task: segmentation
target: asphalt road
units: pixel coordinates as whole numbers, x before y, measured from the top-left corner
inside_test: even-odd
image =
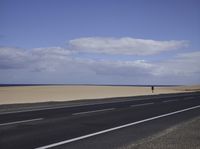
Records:
[[[121,100],[105,102],[94,103],[89,101],[83,105],[70,106],[68,105],[65,106],[47,107],[39,109],[19,110],[12,112],[0,112],[0,149],[11,149],[18,148],[22,149],[37,148],[110,148],[117,148],[141,139],[174,125],[200,115],[200,93],[196,92],[197,93],[179,94],[175,94],[167,96],[162,96],[162,95],[141,99],[134,98],[132,101],[130,96],[127,100]]]

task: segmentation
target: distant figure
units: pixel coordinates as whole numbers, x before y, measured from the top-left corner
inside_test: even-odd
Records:
[[[154,93],[154,86],[151,86],[152,93]]]

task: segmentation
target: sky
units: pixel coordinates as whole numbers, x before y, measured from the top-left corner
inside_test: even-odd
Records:
[[[34,83],[45,84],[68,84],[103,84],[126,85],[148,85],[152,84],[161,85],[187,85],[200,84],[200,1],[198,0],[95,0],[0,0],[0,84],[15,83],[19,84],[23,83],[28,84]]]

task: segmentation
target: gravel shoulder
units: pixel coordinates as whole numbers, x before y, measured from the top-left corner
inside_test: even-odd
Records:
[[[172,127],[158,134],[152,136],[145,139],[143,139],[136,143],[128,145],[128,146],[119,149],[200,149],[200,116],[198,117],[193,119],[187,122],[182,123]]]

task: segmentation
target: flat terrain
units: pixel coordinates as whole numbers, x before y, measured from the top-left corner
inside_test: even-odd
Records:
[[[57,101],[68,101],[84,99],[96,99],[100,98],[119,97],[135,96],[144,95],[155,95],[159,94],[176,93],[187,92],[196,91],[200,91],[200,86],[188,86],[166,87],[155,87],[155,92],[153,93],[151,92],[151,88],[149,87],[145,87],[123,86],[90,86],[72,85],[68,85],[64,86],[26,86],[4,87],[0,87],[0,105],[4,104],[25,103],[36,103],[40,102]]]

